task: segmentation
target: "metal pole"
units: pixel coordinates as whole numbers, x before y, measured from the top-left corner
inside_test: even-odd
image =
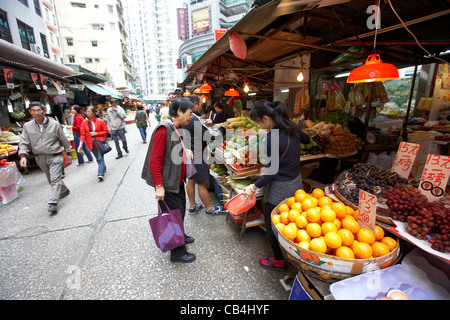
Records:
[[[412,100],[416,78],[418,66],[418,63],[417,58],[416,60],[413,77],[410,91],[409,98],[405,120],[403,124],[403,131],[402,135],[403,141],[407,142],[408,137],[407,126],[410,111],[411,107]]]

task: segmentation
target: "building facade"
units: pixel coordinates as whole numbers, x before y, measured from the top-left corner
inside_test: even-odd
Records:
[[[57,18],[54,9],[53,0],[12,0],[8,1],[0,1],[0,38],[22,48],[43,56],[56,62],[63,63],[63,57],[61,45]]]
[[[177,26],[186,30],[186,37],[180,46],[178,54],[181,61],[181,68],[178,73],[178,82],[182,82],[187,75],[186,70],[216,42],[215,33],[216,30],[226,30],[230,28],[244,16],[250,9],[254,1],[250,0],[192,0],[183,2],[181,8],[186,10],[185,26]]]
[[[133,82],[131,60],[129,56],[122,4],[121,0],[98,0],[94,1],[80,0],[53,0],[58,18],[62,45],[64,54],[64,63],[68,65],[78,65],[91,71],[106,76],[114,87],[120,90],[132,88]]]
[[[176,89],[176,64],[177,58],[176,53],[177,48],[175,43],[176,39],[175,28],[176,23],[175,16],[175,9],[173,6],[174,1],[158,0],[122,0],[124,8],[124,14],[126,18],[126,27],[129,34],[129,46],[134,67],[135,87],[137,93],[141,93],[145,100],[166,100],[169,93]]]

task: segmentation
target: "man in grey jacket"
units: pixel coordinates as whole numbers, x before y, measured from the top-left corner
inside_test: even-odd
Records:
[[[122,141],[122,146],[126,153],[129,153],[126,136],[125,135],[125,125],[126,114],[123,108],[118,104],[116,99],[110,99],[111,106],[107,110],[107,123],[111,133],[112,138],[113,138],[118,155],[115,159],[119,159],[123,157],[123,154],[119,144],[119,140]]]
[[[59,200],[71,193],[62,180],[63,158],[63,150],[71,161],[72,153],[72,148],[70,143],[63,131],[60,123],[46,116],[46,108],[41,102],[32,102],[30,105],[30,112],[34,119],[27,122],[23,127],[19,145],[20,167],[27,167],[27,156],[32,152],[34,155],[37,164],[46,175],[47,179],[51,186],[52,191],[51,196],[48,202],[48,211],[52,213],[56,213]]]

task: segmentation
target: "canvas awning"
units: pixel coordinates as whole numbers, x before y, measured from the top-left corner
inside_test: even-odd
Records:
[[[121,99],[123,98],[123,94],[119,92],[119,91],[115,89],[102,84],[99,84],[102,88],[110,92],[111,93],[111,97],[119,99]]]
[[[99,85],[94,84],[91,82],[84,80],[79,79],[79,81],[83,83],[88,89],[94,92],[99,95],[106,96],[111,96],[112,94],[113,93],[105,89]]]

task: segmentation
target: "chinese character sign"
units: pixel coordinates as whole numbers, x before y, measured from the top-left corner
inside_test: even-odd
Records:
[[[401,142],[395,159],[392,167],[393,171],[399,174],[403,178],[408,179],[413,165],[419,149],[420,145],[412,143],[405,142]]]
[[[377,197],[363,190],[360,190],[359,199],[359,208],[358,223],[360,224],[361,228],[365,228],[372,231],[375,231],[376,213],[377,201]]]
[[[201,33],[205,33],[209,31],[209,24],[210,26],[209,17],[209,8],[204,8],[199,10],[193,11],[192,15],[193,27],[193,34],[196,35]]]
[[[186,9],[182,8],[177,8],[178,31],[178,39],[181,40],[186,40],[187,38],[187,14]]]
[[[443,196],[446,188],[450,173],[450,156],[430,154],[427,159],[422,175],[419,187],[420,192],[426,196],[429,201],[434,201]]]

